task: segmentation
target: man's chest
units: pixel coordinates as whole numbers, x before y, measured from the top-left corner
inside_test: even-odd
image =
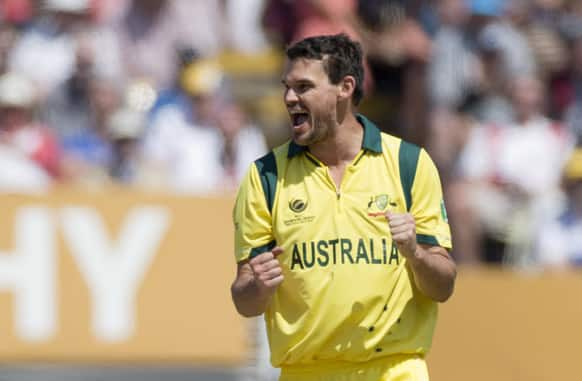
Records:
[[[386,211],[405,212],[405,204],[399,178],[383,166],[357,168],[348,165],[338,185],[326,167],[318,167],[306,174],[285,176],[284,185],[278,191],[273,211],[273,231],[278,242],[316,241],[348,237],[355,238],[385,237],[389,232],[385,216]]]

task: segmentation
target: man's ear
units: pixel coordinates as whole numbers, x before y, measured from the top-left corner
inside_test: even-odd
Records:
[[[338,96],[339,100],[347,100],[351,98],[355,90],[356,85],[356,81],[354,77],[349,75],[345,76],[339,84],[339,88],[340,90]]]

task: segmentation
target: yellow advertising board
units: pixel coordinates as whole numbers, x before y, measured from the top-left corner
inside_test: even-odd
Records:
[[[58,190],[46,195],[29,196],[1,194],[0,200],[0,359],[4,362],[25,360],[40,361],[175,361],[183,362],[238,363],[245,354],[245,326],[231,304],[229,288],[235,273],[231,225],[232,197],[200,198],[161,196],[117,189],[104,192],[82,192],[71,190]]]
[[[441,308],[432,350],[428,357],[432,381],[460,381],[464,380],[479,381],[535,381],[580,380],[580,344],[582,340],[582,304],[580,294],[582,287],[582,272],[573,270],[552,272],[519,272],[482,268],[461,268],[453,297]]]

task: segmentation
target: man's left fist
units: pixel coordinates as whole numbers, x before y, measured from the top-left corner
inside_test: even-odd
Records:
[[[400,214],[402,213],[395,213],[388,211],[386,215],[393,241],[395,242],[400,253],[406,258],[410,259],[415,256],[417,247],[416,236],[416,224],[413,216],[408,213]]]

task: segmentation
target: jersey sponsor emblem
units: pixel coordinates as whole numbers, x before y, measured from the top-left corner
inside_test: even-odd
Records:
[[[309,203],[306,199],[300,198],[292,198],[288,203],[289,210],[294,213],[288,219],[284,220],[284,224],[287,226],[312,222],[316,217],[312,215],[306,215],[302,213],[307,209]]]
[[[304,200],[297,198],[289,200],[289,207],[292,211],[296,213],[300,213],[304,211],[307,207],[308,206],[308,202]]]

